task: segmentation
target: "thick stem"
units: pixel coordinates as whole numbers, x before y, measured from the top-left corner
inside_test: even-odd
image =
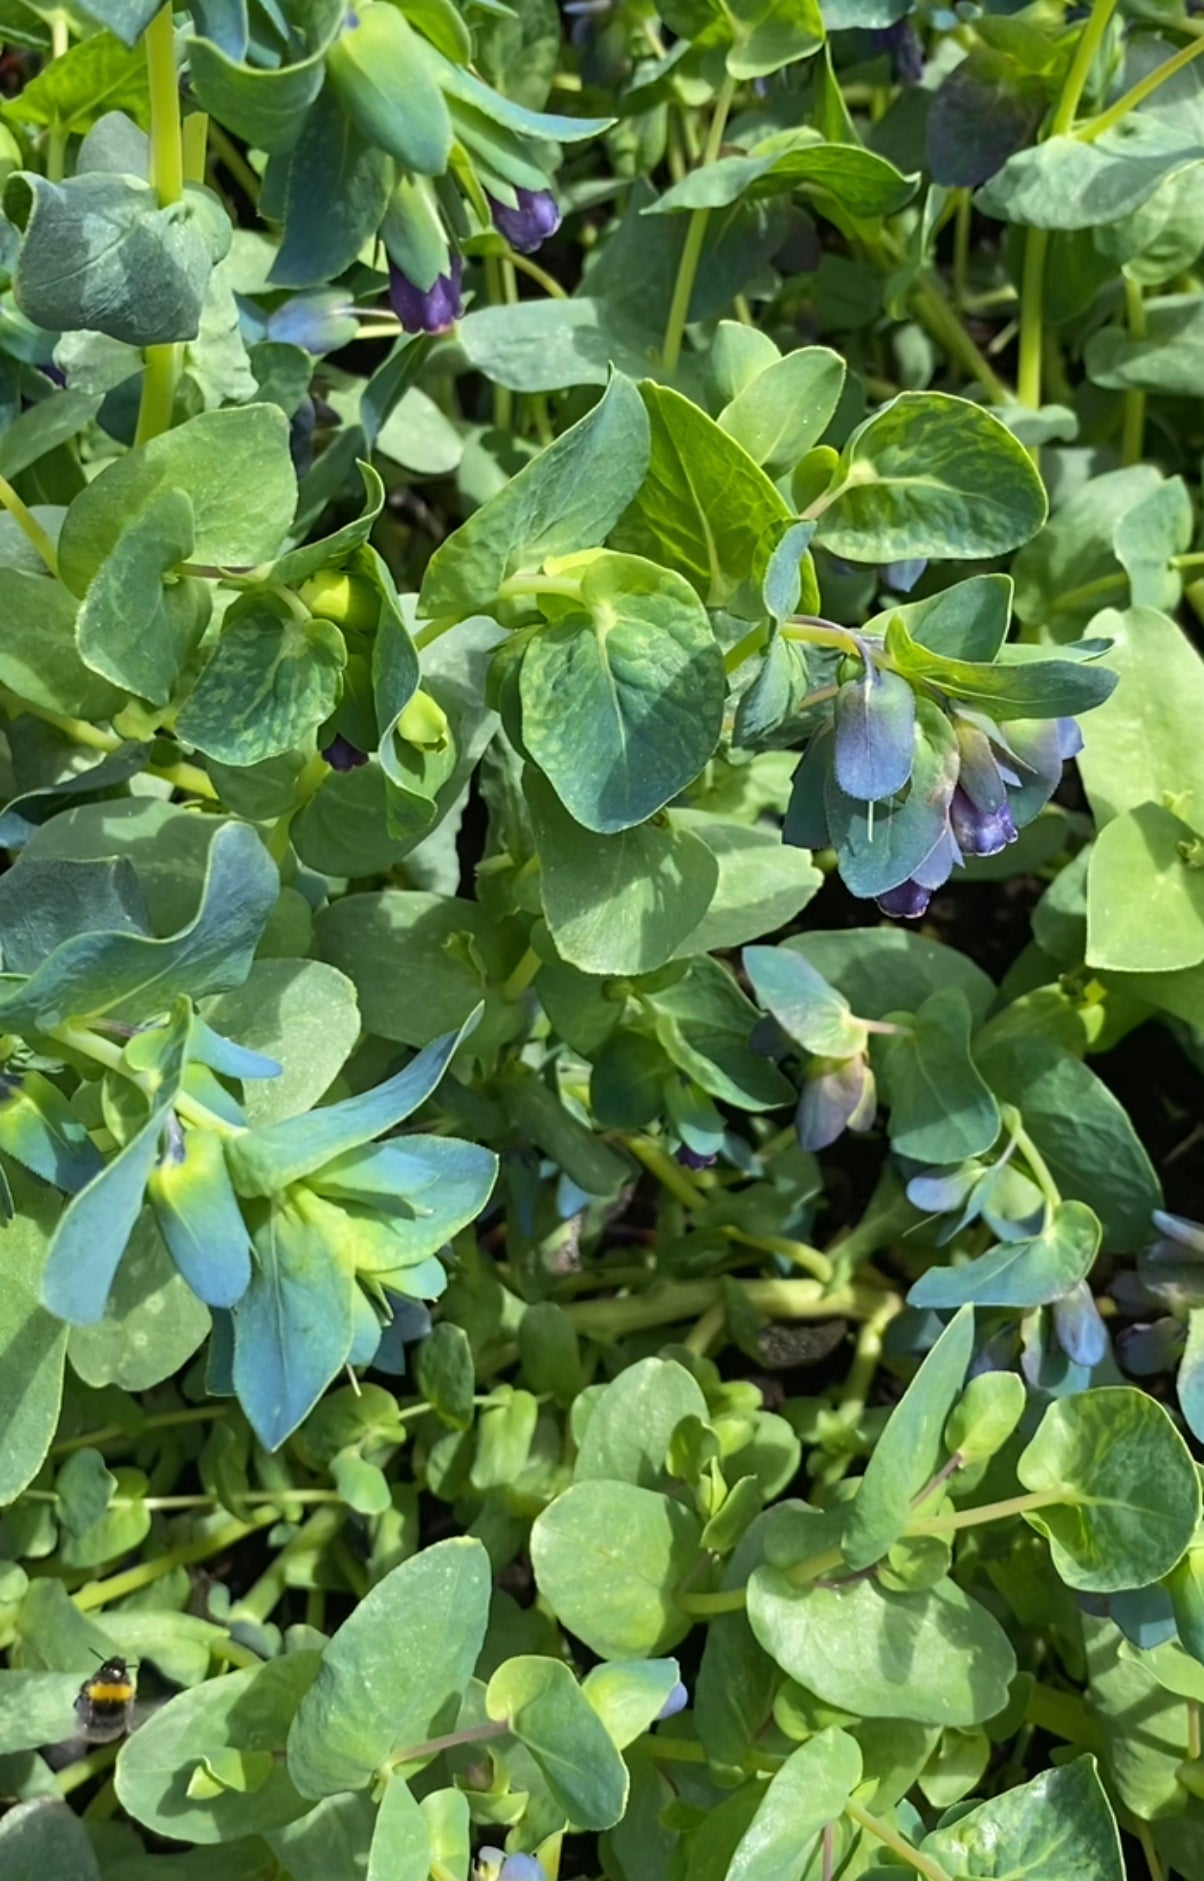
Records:
[[[184,155],[179,90],[174,47],[173,9],[169,3],[153,18],[144,35],[150,95],[151,121],[151,182],[163,209],[180,202],[184,192]],[[177,344],[167,343],[146,348],[144,377],[135,441],[140,446],[170,428],[182,351]]]
[[[0,475],[0,505],[11,514],[21,530],[40,556],[52,576],[57,576],[58,570],[56,549],[49,536],[7,479]]]
[[[580,1334],[603,1340],[618,1339],[634,1331],[688,1320],[693,1321],[723,1298],[719,1280],[680,1281],[652,1288],[642,1295],[571,1303],[564,1310]],[[800,1320],[871,1316],[881,1305],[881,1292],[867,1287],[850,1286],[826,1291],[819,1282],[809,1279],[748,1279],[728,1282],[739,1287],[753,1308],[773,1319]]]
[[[674,373],[680,357],[683,337],[710,214],[709,209],[699,208],[691,212],[679,264],[662,347],[662,363],[666,373]],[[702,157],[703,168],[716,160],[722,145],[723,134],[736,90],[736,80],[726,76],[717,95],[706,145]]]
[[[64,176],[67,132],[56,120],[49,130],[46,148],[46,178],[53,183],[60,182]],[[70,38],[69,22],[63,12],[55,11],[50,18],[51,44],[52,61],[61,58],[69,50]]]
[[[1017,390],[1021,403],[1037,410],[1041,402],[1044,278],[1050,231],[1031,227],[1026,235],[1021,297]],[[1050,136],[1066,135],[1072,128],[1086,83],[1118,0],[1094,0],[1092,12],[1082,32],[1050,124]]]
[[[388,1760],[388,1767],[395,1768],[419,1762],[426,1762],[444,1751],[465,1745],[490,1740],[506,1734],[509,1728],[505,1721],[492,1721],[433,1738],[393,1753]]]
[[[1124,395],[1122,443],[1122,463],[1126,466],[1139,464],[1143,459],[1147,395],[1142,389],[1128,388]],[[1126,278],[1124,284],[1127,320],[1130,337],[1139,343],[1146,335],[1146,316],[1141,284]],[[1204,51],[1204,39],[1190,50]]]

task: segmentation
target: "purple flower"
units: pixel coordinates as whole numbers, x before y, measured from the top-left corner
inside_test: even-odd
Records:
[[[686,1686],[679,1680],[673,1687],[657,1715],[657,1722],[663,1721],[676,1715],[686,1707],[689,1701],[689,1697]]]
[[[525,255],[533,253],[558,230],[561,222],[560,212],[551,191],[532,191],[517,187],[517,204],[509,208],[493,197],[489,198],[493,223],[515,252]]]
[[[683,1142],[676,1151],[676,1159],[679,1164],[690,1170],[700,1170],[711,1167],[717,1160],[716,1154],[703,1154],[695,1151]]]
[[[541,1862],[535,1856],[527,1854],[506,1855],[504,1851],[494,1846],[487,1846],[478,1851],[474,1873],[476,1881],[547,1881],[546,1873]]]
[[[1065,1295],[1054,1303],[1053,1312],[1055,1330],[1062,1349],[1073,1362],[1089,1369],[1099,1364],[1108,1350],[1107,1332],[1090,1290],[1085,1281],[1080,1281]]]
[[[448,274],[439,275],[430,289],[421,290],[391,261],[389,272],[389,299],[405,332],[436,334],[446,332],[462,317],[464,310],[461,294],[462,258],[453,254]]]
[[[954,791],[950,806],[950,820],[953,837],[964,855],[983,857],[992,856],[999,853],[1018,837],[1018,833],[1009,804],[1004,800],[996,809],[980,809],[960,785]]]
[[[332,742],[322,750],[322,756],[331,768],[339,772],[348,772],[360,767],[368,762],[368,755],[354,745],[341,734],[337,734]]]
[[[876,904],[881,912],[891,918],[911,920],[918,920],[927,912],[933,891],[920,885],[915,879],[909,879],[877,897]]]
[[[915,31],[908,20],[901,20],[888,27],[872,31],[870,36],[876,51],[888,53],[892,78],[899,84],[917,84],[922,77],[924,69],[924,49]]]

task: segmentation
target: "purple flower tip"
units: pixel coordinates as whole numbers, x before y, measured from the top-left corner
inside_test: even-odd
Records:
[[[546,1872],[537,1857],[527,1854],[506,1855],[504,1851],[492,1845],[478,1850],[474,1872],[475,1881],[547,1881]]]
[[[657,1715],[657,1721],[663,1721],[676,1715],[685,1708],[689,1700],[686,1686],[679,1680],[671,1690],[663,1706]]]
[[[448,331],[462,316],[464,311],[461,294],[462,260],[458,254],[451,258],[449,272],[438,277],[430,289],[419,290],[395,264],[390,264],[389,296],[392,307],[405,331],[438,334]]]
[[[676,1159],[679,1164],[691,1170],[699,1170],[711,1167],[716,1162],[717,1158],[715,1154],[702,1154],[690,1149],[687,1145],[681,1144],[676,1153]]]
[[[561,216],[554,198],[549,191],[533,191],[517,188],[517,205],[511,209],[491,197],[490,202],[493,223],[515,252],[526,255],[535,252],[560,226]]]
[[[332,769],[341,772],[349,772],[369,762],[367,754],[352,744],[341,734],[337,734],[333,741],[322,751],[322,756]]]
[[[931,891],[913,880],[907,880],[876,898],[876,904],[879,910],[888,917],[909,920],[919,920],[927,911],[931,898]]]
[[[954,791],[950,806],[950,820],[953,836],[965,856],[987,857],[999,853],[1018,837],[1018,833],[1010,807],[1006,800],[996,810],[981,810],[959,785]]]

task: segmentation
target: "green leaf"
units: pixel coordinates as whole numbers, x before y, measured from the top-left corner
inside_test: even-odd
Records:
[[[248,567],[274,557],[288,533],[296,504],[296,483],[288,447],[288,422],[278,405],[256,404],[201,414],[108,465],[72,502],[59,543],[60,572],[68,587],[81,597],[135,520],[165,490],[185,491],[193,506],[195,538],[192,553],[200,563]]]
[[[701,1526],[695,1514],[673,1498],[628,1483],[596,1480],[577,1483],[559,1496],[538,1516],[531,1533],[531,1559],[538,1588],[564,1627],[604,1659],[657,1656],[686,1635],[692,1620],[675,1605],[674,1590],[697,1560]]]
[[[599,136],[615,122],[614,118],[593,118],[546,113],[530,109],[484,83],[464,66],[444,57],[427,41],[422,44],[423,61],[437,74],[439,83],[448,97],[477,108],[494,122],[519,135],[559,143],[581,141]]]
[[[757,1014],[728,971],[720,963],[703,955],[689,961],[683,976],[645,996],[646,1008],[653,1018],[657,1036],[668,1057],[709,1095],[747,1110],[758,1110],[795,1102],[796,1093],[789,1081],[750,1044]]]
[[[4,214],[24,232],[13,288],[19,308],[34,324],[55,332],[85,328],[138,347],[195,338],[211,269],[230,249],[230,223],[215,198],[198,188],[189,188],[180,202],[161,208],[156,191],[137,178],[93,172],[58,183],[21,171],[8,179],[3,192]]]
[[[1001,1120],[993,1094],[972,1061],[970,1050],[971,1014],[964,993],[952,988],[931,995],[916,1011],[909,1032],[883,1039],[879,1051],[890,1111],[890,1137],[895,1152],[921,1163],[954,1163],[989,1150],[998,1135]]]
[[[301,53],[300,58],[274,66],[252,66],[232,57],[209,37],[192,37],[188,47],[191,85],[203,107],[253,147],[272,153],[287,149],[298,137],[308,108],[319,94],[325,79],[325,53],[345,19],[344,0],[310,0],[298,12],[296,37],[292,49]]]
[[[1150,607],[1108,611],[1097,617],[1099,628],[1113,643],[1104,660],[1120,681],[1117,691],[1085,720],[1079,769],[1098,826],[1147,802],[1165,806],[1196,828],[1204,823],[1204,752],[1197,732],[1204,709],[1204,663],[1186,635],[1171,619]]]
[[[101,1881],[101,1867],[83,1821],[65,1804],[43,1796],[15,1803],[0,1824],[0,1860],[7,1881],[43,1881],[49,1873],[58,1881]]]
[[[232,1307],[244,1294],[251,1276],[249,1238],[226,1166],[221,1138],[213,1131],[193,1127],[177,1143],[170,1143],[149,1178],[147,1191],[158,1226],[176,1267],[200,1300],[213,1307]]]
[[[254,1254],[250,1284],[240,1300],[234,1318],[233,1384],[249,1422],[266,1450],[277,1449],[308,1414],[327,1385],[347,1359],[353,1340],[352,1275],[350,1265],[328,1242],[313,1204],[307,1205],[303,1194],[296,1203],[286,1199],[262,1212],[252,1231]]]
[[[161,938],[120,930],[85,932],[61,943],[29,977],[0,995],[0,1014],[6,1023],[52,1029],[72,1015],[95,1015],[138,1024],[159,1016],[183,993],[195,998],[241,982],[249,971],[254,950],[280,890],[276,870],[254,830],[244,825],[224,821],[210,843],[200,902],[191,920],[176,933]],[[37,880],[29,851],[8,879],[15,889],[22,866]]]
[[[816,1842],[827,1824],[837,1821],[862,1777],[862,1755],[856,1739],[840,1729],[824,1729],[791,1753],[774,1775],[727,1869],[726,1881],[800,1881],[810,1870]]]
[[[93,1179],[70,1199],[57,1224],[42,1278],[42,1303],[61,1318],[80,1324],[94,1323],[103,1317],[114,1277],[142,1207],[144,1191],[158,1151],[161,1132],[182,1081],[190,1026],[189,1002],[180,999],[166,1028],[157,1072],[158,1080],[147,1118]]]
[[[330,86],[326,88],[308,113],[298,141],[285,157],[283,237],[269,276],[272,287],[301,288],[325,284],[353,265],[365,243],[375,236],[385,212],[395,171],[386,152],[367,140],[341,110]]]
[[[812,932],[792,937],[781,945],[802,955],[847,999],[857,1015],[878,1021],[892,1011],[916,1010],[931,993],[954,986],[964,994],[976,1025],[981,1024],[996,999],[995,987],[985,973],[965,955],[919,934],[897,927],[855,928],[830,933]]]
[[[903,1532],[911,1518],[913,1500],[945,1460],[943,1434],[946,1420],[962,1389],[974,1344],[973,1310],[962,1309],[947,1326],[928,1353],[891,1416],[870,1457],[842,1531],[841,1548],[848,1565],[856,1571],[873,1565]]]
[[[341,108],[350,117],[367,143],[388,152],[406,170],[420,175],[439,176],[447,169],[454,134],[445,99],[429,68],[425,45],[397,7],[385,6],[367,8],[362,15],[350,14],[327,54],[327,80]]]
[[[1101,1236],[1100,1220],[1083,1202],[1067,1201],[1057,1206],[1043,1232],[1033,1237],[1006,1241],[973,1261],[949,1267],[933,1267],[909,1290],[909,1304],[945,1310],[968,1303],[989,1307],[1025,1309],[1056,1302],[1087,1277],[1099,1251]]]
[[[540,855],[540,893],[545,917],[559,956],[584,972],[598,974],[644,974],[666,963],[700,924],[714,894],[719,872],[714,854],[697,836],[662,819],[610,836],[584,832],[563,809],[550,786],[529,768],[523,781]]]
[[[35,706],[65,715],[99,719],[109,718],[120,706],[122,695],[82,663],[75,642],[76,600],[62,584],[42,575],[33,575],[17,568],[0,567],[0,605],[7,625],[0,648],[0,681]]]
[[[969,577],[918,601],[898,604],[866,621],[864,633],[885,635],[892,618],[901,619],[913,644],[947,658],[980,662],[992,662],[1007,638],[1014,584],[1008,575],[988,574]]]
[[[1043,1772],[1027,1784],[1014,1786],[924,1837],[920,1850],[952,1877],[996,1877],[998,1881],[1124,1881],[1125,1871],[1117,1825],[1093,1757],[1083,1756]]]
[[[52,393],[16,416],[6,428],[0,442],[0,473],[11,479],[65,442],[76,437],[94,418],[99,406],[98,397],[73,389]],[[41,561],[35,554],[34,565],[39,573],[43,572]],[[50,521],[53,534],[54,520],[53,513],[42,520]]]
[[[708,607],[731,607],[750,580],[759,541],[773,523],[793,520],[788,505],[767,476],[735,440],[694,403],[673,390],[644,381],[640,387],[650,424],[651,456],[645,481],[612,532],[615,546],[666,564],[688,579]],[[753,611],[760,615],[759,594]]]
[[[17,1213],[4,1229],[5,1285],[0,1294],[0,1420],[6,1436],[0,1451],[0,1507],[13,1502],[41,1468],[58,1424],[67,1338],[66,1327],[41,1305],[42,1278],[58,1201],[52,1192],[14,1171],[11,1182]],[[51,1741],[52,1733],[34,1742]]]
[[[987,712],[995,720],[1072,716],[1102,703],[1113,691],[1117,680],[1110,671],[1071,659],[1033,659],[1017,664],[980,662],[948,658],[916,644],[899,617],[894,617],[886,628],[886,647],[891,658],[908,677],[931,682],[949,694]],[[1084,643],[1087,658],[1106,649],[1100,643]]]
[[[503,977],[497,934],[478,903],[416,890],[391,890],[344,896],[323,910],[315,925],[318,952],[354,984],[365,1028],[380,1037],[413,1046],[425,1045],[442,1032],[463,1024],[483,996],[483,971]]]
[[[245,1195],[278,1195],[302,1178],[395,1128],[421,1107],[433,1093],[471,1025],[474,1014],[463,1025],[437,1039],[413,1057],[403,1069],[373,1088],[299,1116],[288,1117],[227,1139],[227,1152],[235,1181]]]
[[[220,761],[232,765],[251,765],[304,744],[337,705],[347,656],[344,639],[335,626],[315,616],[302,623],[282,600],[253,593],[227,611],[216,647],[176,722],[179,738]]]
[[[610,1827],[623,1816],[628,1790],[628,1771],[605,1726],[567,1666],[551,1658],[522,1656],[509,1659],[492,1676],[484,1698],[489,1717],[503,1722],[532,1755],[555,1798],[574,1828],[599,1830]]]
[[[604,1388],[591,1408],[574,1469],[575,1482],[598,1480],[622,1481],[652,1490],[666,1490],[672,1485],[665,1466],[669,1443],[677,1424],[689,1416],[706,1422],[709,1413],[703,1393],[691,1374],[675,1361],[648,1357],[626,1368]]]
[[[1026,1514],[1025,1519],[1049,1539],[1054,1566],[1067,1585],[1084,1591],[1105,1592],[1147,1586],[1170,1572],[1185,1553],[1200,1516],[1200,1478],[1185,1444],[1163,1407],[1142,1391],[1128,1386],[1096,1389],[1051,1403],[1034,1437],[1017,1461],[1017,1476],[1027,1490],[1057,1495],[1056,1505]]]
[[[562,619],[535,632],[523,656],[520,679],[523,744],[577,822],[602,835],[628,829],[652,816],[693,780],[714,752],[721,731],[726,689],[722,655],[704,609],[686,579],[640,558],[604,552],[586,564],[581,575],[581,612],[572,602]]]
[[[597,546],[607,537],[644,478],[648,462],[648,422],[634,384],[617,372],[599,403],[470,516],[430,558],[420,594],[418,611],[424,616],[463,615],[492,606],[503,579],[522,569],[536,569],[546,558]]]
[[[277,1078],[248,1078],[244,1086],[243,1109],[251,1125],[265,1125],[309,1110],[327,1091],[358,1039],[361,1024],[353,985],[339,970],[319,960],[256,959],[241,986],[204,1003],[203,1014],[217,1032],[279,1063],[283,1073]]]
[[[210,1314],[176,1269],[150,1212],[144,1208],[134,1225],[111,1286],[103,1316],[91,1324],[71,1326],[67,1347],[73,1371],[86,1383],[98,1389],[112,1384],[128,1391],[146,1391],[176,1373],[200,1347],[210,1329]]]
[[[415,1371],[418,1388],[441,1419],[454,1429],[467,1430],[472,1424],[475,1370],[471,1347],[465,1329],[449,1321],[443,1321],[436,1325],[418,1349]]]
[[[947,826],[948,805],[958,768],[958,746],[948,715],[930,698],[921,694],[916,698],[915,761],[907,796],[889,798],[873,804],[846,795],[831,777],[826,790],[827,813],[842,880],[855,895],[866,898],[879,895],[910,877],[930,854]]]
[[[835,411],[845,380],[845,362],[828,348],[816,346],[799,349],[765,367],[719,412],[719,425],[742,446],[749,456],[772,476],[784,475],[821,439]]]
[[[741,962],[762,1007],[774,1017],[788,1037],[808,1051],[825,1056],[845,1058],[865,1048],[868,1036],[863,1025],[853,1014],[847,1000],[818,973],[799,952],[786,946],[770,947],[755,946],[744,949]]]
[[[488,1557],[479,1540],[461,1536],[429,1547],[391,1570],[360,1601],[324,1649],[317,1677],[302,1699],[288,1737],[288,1773],[303,1795],[317,1798],[368,1785],[385,1759],[451,1728],[483,1642],[487,1622],[491,1580]]]
[[[1058,134],[1033,147],[1017,152],[977,195],[977,204],[985,213],[1013,223],[1051,230],[1088,229],[1117,222],[1141,206],[1163,181],[1189,166],[1204,161],[1204,141],[1186,134],[1178,126],[1159,123],[1153,110],[1135,114],[1090,143],[1068,134]]]
[[[1103,1224],[1105,1252],[1126,1251],[1145,1239],[1151,1212],[1163,1204],[1158,1177],[1124,1107],[1091,1068],[1046,1039],[1000,1040],[979,1053],[978,1066],[1000,1100],[1022,1109],[1025,1127],[1046,1161],[1063,1196],[1088,1203]]]
[[[913,557],[980,559],[1006,553],[1027,540],[1043,524],[1048,510],[1043,485],[1025,449],[997,418],[979,406],[943,393],[903,392],[854,431],[842,454],[839,481],[819,512],[818,540],[832,553],[855,562],[888,562]]]
[[[587,1194],[613,1198],[631,1175],[631,1165],[567,1109],[556,1092],[541,1075],[516,1068],[507,1078],[505,1088],[507,1106],[518,1129],[541,1148]]]
[[[426,1881],[430,1871],[432,1853],[430,1832],[425,1815],[409,1787],[399,1776],[391,1775],[387,1782],[376,1819],[369,1856],[366,1881]]]
[[[76,634],[80,654],[87,665],[115,685],[157,705],[166,704],[180,674],[204,631],[207,611],[169,605],[163,576],[190,556],[195,541],[191,501],[183,491],[165,488],[133,519],[91,581],[77,620]]]
[[[1144,803],[1113,818],[1101,831],[1092,850],[1087,883],[1087,962],[1093,968],[1142,974],[1191,968],[1204,960],[1204,874],[1196,857],[1201,837],[1170,810],[1155,803]]]
[[[858,146],[825,142],[817,132],[807,127],[778,133],[756,145],[748,155],[722,156],[711,164],[699,167],[673,186],[645,213],[678,213],[699,208],[722,208],[746,197],[760,197],[802,189],[817,191],[821,213],[825,194],[831,196],[841,208],[856,217],[869,219],[898,213],[916,194],[918,177],[903,174],[883,156]]]
[[[1084,361],[1088,377],[1094,384],[1113,390],[1140,390],[1180,397],[1197,397],[1204,368],[1204,314],[1195,295],[1171,295],[1146,301],[1140,338],[1117,326],[1107,326],[1092,334],[1085,348]]]
[[[295,1711],[318,1671],[318,1653],[296,1650],[252,1669],[227,1674],[173,1697],[122,1745],[115,1776],[118,1798],[129,1815],[159,1835],[205,1844],[231,1841],[283,1825],[303,1814],[309,1804],[294,1786],[282,1753]],[[198,1799],[189,1793],[189,1777],[207,1761],[230,1751],[272,1752],[272,1769],[260,1786],[248,1791],[221,1787],[216,1795]]]
[[[593,1668],[582,1681],[582,1691],[604,1726],[614,1746],[623,1751],[656,1722],[679,1683],[679,1669],[676,1659],[667,1659],[604,1663]]]
[[[5,107],[6,118],[28,124],[53,127],[65,133],[81,135],[108,112],[124,112],[145,127],[149,119],[149,97],[145,55],[140,47],[124,44],[112,32],[99,32],[76,43],[44,66]]]
[[[749,1619],[756,1637],[781,1668],[827,1703],[870,1717],[900,1718],[963,1728],[991,1717],[1004,1707],[1017,1664],[1006,1634],[990,1613],[947,1578],[928,1590],[905,1594],[889,1592],[870,1580],[837,1590],[815,1587],[800,1591],[776,1568],[760,1567],[749,1581]]]
[[[806,852],[784,844],[775,829],[725,820],[705,812],[678,808],[673,815],[674,828],[697,835],[713,853],[718,865],[718,881],[704,918],[680,944],[675,957],[730,950],[764,933],[774,932],[792,923],[822,885],[823,877]]]

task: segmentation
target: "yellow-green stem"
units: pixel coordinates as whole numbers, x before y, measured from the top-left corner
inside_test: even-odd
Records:
[[[51,126],[48,133],[46,149],[46,175],[48,181],[56,183],[62,180],[64,174],[67,132],[57,120]],[[60,59],[69,49],[70,39],[69,21],[61,11],[55,11],[50,18],[52,60]]]
[[[844,1813],[865,1831],[879,1840],[904,1862],[928,1881],[953,1881],[948,1871],[934,1859],[924,1855],[904,1839],[897,1831],[850,1799],[845,1805]]]
[[[173,9],[169,3],[152,19],[144,36],[150,97],[151,135],[151,181],[161,207],[168,208],[180,201],[184,192],[184,152],[179,90],[174,47]],[[181,347],[173,342],[146,347],[145,367],[135,441],[140,446],[170,428],[182,354]]]
[[[52,576],[57,576],[57,551],[49,536],[7,479],[0,475],[0,505],[10,513],[21,530],[40,556]]]
[[[1183,48],[1134,85],[1117,101],[1096,117],[1080,127],[1076,134],[1081,141],[1091,142],[1115,127],[1157,89],[1174,76],[1194,59],[1204,54],[1204,37]]]
[[[1021,291],[1017,388],[1020,402],[1036,410],[1041,404],[1042,354],[1045,267],[1050,239],[1048,230],[1030,228],[1026,234]],[[1050,123],[1050,136],[1064,135],[1071,130],[1092,67],[1118,0],[1094,0],[1092,11],[1084,27]]]
[[[554,298],[567,298],[566,291],[557,280],[528,256],[512,253],[508,258],[511,266],[522,272],[544,289],[545,293]]]
[[[667,373],[674,372],[680,358],[683,336],[710,214],[709,209],[699,208],[691,212],[677,272],[662,350],[662,364]],[[702,156],[703,167],[714,162],[722,145],[723,134],[736,90],[736,81],[729,76],[724,79],[716,99],[707,140]]]
[[[1128,388],[1124,394],[1122,442],[1122,463],[1126,466],[1139,464],[1143,460],[1147,394],[1138,388]],[[1146,335],[1146,316],[1141,284],[1126,278],[1124,284],[1127,322],[1130,338],[1139,343]],[[1193,50],[1204,51],[1204,39]]]

